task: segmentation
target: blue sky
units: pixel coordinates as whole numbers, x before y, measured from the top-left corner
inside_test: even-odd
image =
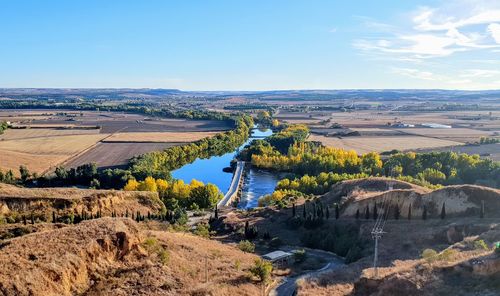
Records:
[[[122,87],[177,88],[187,90],[238,90],[392,88],[495,89],[500,89],[500,1],[479,1],[467,0],[445,1],[378,0],[352,1],[317,0],[192,1],[188,0],[168,1],[93,1],[89,0],[55,1],[0,0],[0,87]]]

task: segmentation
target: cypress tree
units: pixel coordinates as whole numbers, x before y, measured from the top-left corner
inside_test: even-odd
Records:
[[[313,202],[313,213],[315,219],[316,216],[316,203]]]
[[[340,213],[338,203],[336,203],[335,206],[335,219],[338,220],[340,215]]]
[[[56,217],[55,211],[53,211],[52,214],[52,223],[56,223],[57,222]]]
[[[411,220],[412,216],[412,205],[410,202],[408,209],[408,220]]]
[[[30,216],[31,220],[31,224],[34,225],[35,223],[35,221],[33,213],[31,213],[31,218]]]
[[[370,214],[369,207],[370,206],[366,205],[365,214],[365,219],[369,219],[370,218]]]
[[[245,238],[248,234],[249,228],[249,222],[247,221],[245,223],[244,230]]]
[[[292,205],[292,217],[295,217],[296,213],[296,207],[294,202]]]
[[[150,219],[151,221],[151,214],[149,210],[147,216],[149,221]]]
[[[135,220],[135,216],[133,212],[131,215],[131,219],[134,220]]]
[[[422,219],[425,220],[427,219],[427,208],[425,204],[423,207]]]
[[[326,219],[329,219],[330,215],[329,211],[329,207],[327,205],[326,210]]]
[[[445,203],[443,202],[441,213],[441,219],[445,219],[446,216]]]
[[[129,216],[129,212],[127,208],[126,210],[125,217],[128,218]],[[133,217],[132,218],[133,220]]]
[[[218,219],[218,208],[216,204],[215,209],[215,219]]]
[[[26,225],[27,225],[27,223],[26,216],[24,215],[22,216],[23,220],[23,224]]]
[[[375,221],[378,217],[377,204],[376,202],[375,202],[374,207],[373,218]]]
[[[359,208],[358,208],[355,215],[355,219],[358,220],[360,216],[360,213]]]
[[[307,215],[306,212],[306,203],[304,203],[303,206],[303,218],[305,219]]]
[[[400,214],[400,209],[398,204],[395,205],[395,209],[394,216],[395,220],[399,220]]]
[[[483,199],[482,202],[480,212],[480,218],[484,218],[485,215],[483,214],[485,214],[484,201]]]

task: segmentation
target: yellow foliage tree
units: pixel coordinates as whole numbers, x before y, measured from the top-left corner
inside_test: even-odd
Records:
[[[147,191],[156,192],[157,190],[156,180],[152,177],[147,177],[144,181],[140,182],[139,187],[138,189],[141,191]]]
[[[123,189],[126,191],[134,191],[138,190],[139,184],[135,179],[129,179],[127,183],[124,187]]]
[[[169,183],[165,180],[161,179],[157,179],[156,181],[157,191],[162,193],[167,191],[167,190],[169,187]]]

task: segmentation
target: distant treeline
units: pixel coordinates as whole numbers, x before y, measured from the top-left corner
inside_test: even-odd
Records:
[[[0,101],[0,109],[67,109],[81,111],[102,111],[127,112],[147,115],[148,116],[155,116],[171,118],[178,118],[197,119],[212,120],[231,121],[231,115],[214,111],[202,110],[183,109],[171,107],[167,108],[152,104],[130,103],[125,103],[110,105],[93,101],[56,103],[45,100],[40,101],[36,100],[11,100],[9,101]]]

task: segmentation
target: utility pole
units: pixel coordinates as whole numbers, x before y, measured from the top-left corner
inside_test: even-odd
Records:
[[[206,255],[205,260],[205,283],[208,283],[208,255]]]
[[[372,230],[371,235],[372,233],[372,237],[375,241],[374,254],[374,261],[373,265],[374,269],[374,277],[377,278],[378,276],[378,270],[377,266],[378,260],[378,243],[379,239],[381,239],[383,233],[384,233],[381,227],[376,227]]]

